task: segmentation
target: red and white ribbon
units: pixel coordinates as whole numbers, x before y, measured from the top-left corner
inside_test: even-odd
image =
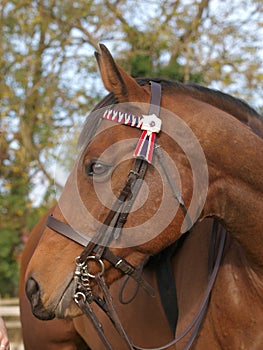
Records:
[[[145,159],[147,162],[151,163],[152,161],[154,145],[156,133],[160,133],[162,120],[155,115],[156,114],[138,116],[130,113],[126,113],[112,109],[105,111],[103,118],[123,124],[141,129],[143,131],[137,145],[133,155],[136,157]]]

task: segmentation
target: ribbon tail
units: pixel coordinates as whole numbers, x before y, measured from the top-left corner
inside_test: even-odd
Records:
[[[140,138],[138,142],[135,150],[133,156],[137,158],[141,158],[145,159],[148,163],[151,163],[152,161],[153,152],[155,139],[156,135],[155,133],[148,133],[145,129],[142,133]]]

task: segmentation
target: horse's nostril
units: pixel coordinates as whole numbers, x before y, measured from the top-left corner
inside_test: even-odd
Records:
[[[26,285],[26,294],[31,303],[32,307],[37,306],[40,300],[40,291],[39,286],[37,282],[34,278],[32,278],[32,277],[28,279]]]
[[[54,318],[55,316],[54,312],[51,310],[45,309],[42,302],[41,297],[41,293],[40,286],[36,280],[32,277],[31,277],[27,280],[25,289],[28,300],[29,299],[31,306],[33,314],[38,318],[44,320],[50,320]]]

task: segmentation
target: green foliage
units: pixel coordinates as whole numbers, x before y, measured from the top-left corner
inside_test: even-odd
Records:
[[[131,72],[130,72],[133,77],[149,77],[153,76],[153,67],[151,59],[151,57],[146,55],[142,55],[138,54],[139,55],[132,56],[130,60]]]
[[[135,77],[159,77],[173,80],[181,82],[185,82],[185,77],[184,66],[180,64],[176,61],[173,61],[154,67],[150,56],[146,55],[142,55],[138,54],[131,57],[129,64],[131,67],[131,75]],[[204,79],[202,73],[190,73],[189,77],[189,81],[193,83],[203,83]]]
[[[177,81],[181,82],[185,82],[185,77],[184,66],[180,65],[177,61],[173,61],[171,62],[165,66],[161,67],[158,73],[158,77],[159,76]],[[204,82],[204,78],[202,72],[198,73],[190,73],[189,77],[189,81],[193,83],[199,83],[199,84]]]
[[[18,280],[18,269],[19,247],[21,243],[22,233],[26,231],[26,226],[27,211],[24,207],[28,206],[26,194],[27,194],[27,178],[25,172],[17,167],[13,167],[7,175],[6,178],[1,180],[1,205],[0,212],[2,220],[0,226],[1,231],[0,242],[1,249],[0,250],[0,273],[1,277],[0,282],[0,286],[1,296],[7,296],[5,295],[13,296],[17,294]]]
[[[0,262],[1,260],[0,268],[0,272],[1,278],[0,283],[1,297],[12,296],[17,295],[18,283],[19,279],[17,247],[19,246],[19,240],[18,236],[14,234],[9,234],[18,228],[12,225],[12,227],[1,227],[0,244],[1,248],[0,255]]]
[[[6,162],[6,167],[1,166],[1,184],[0,197],[1,201],[0,212],[1,219],[0,226],[0,277],[0,296],[16,296],[18,291],[19,275],[19,261],[23,245],[31,229],[46,209],[45,203],[42,203],[41,207],[33,207],[29,197],[30,189],[33,187],[29,180],[29,171],[20,161],[19,149],[15,151]]]

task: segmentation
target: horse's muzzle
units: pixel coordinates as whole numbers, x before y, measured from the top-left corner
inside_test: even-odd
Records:
[[[26,288],[26,294],[30,302],[32,310],[32,313],[38,318],[42,320],[50,320],[54,318],[55,317],[55,313],[46,309],[45,308],[42,303],[40,287],[37,281],[32,277],[31,277],[27,280],[25,290]]]

